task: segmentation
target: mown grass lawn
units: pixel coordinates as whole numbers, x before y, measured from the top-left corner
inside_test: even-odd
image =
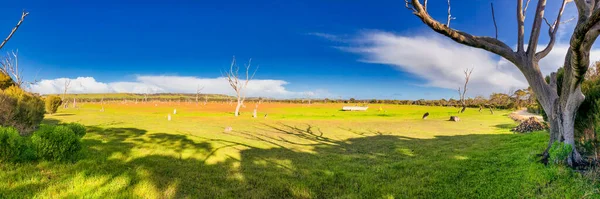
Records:
[[[496,111],[495,115],[471,109],[460,115],[461,122],[448,122],[449,115],[458,115],[455,108],[384,105],[382,112],[377,105],[366,112],[340,112],[341,104],[286,105],[280,104],[261,104],[259,118],[250,118],[250,112],[254,105],[249,104],[240,118],[234,118],[228,111],[231,107],[225,104],[210,104],[206,106],[182,103],[166,103],[128,104],[115,103],[106,105],[102,113],[98,104],[80,104],[81,109],[64,109],[46,119],[46,123],[63,122],[80,122],[88,127],[88,133],[84,138],[84,149],[76,163],[61,163],[47,162],[16,164],[0,164],[0,198],[38,197],[43,198],[76,197],[99,198],[386,198],[565,198],[598,197],[598,186],[575,172],[559,167],[549,167],[537,162],[537,156],[546,146],[547,135],[543,132],[527,134],[513,134],[508,130],[516,124],[506,117],[507,111]],[[427,120],[420,119],[424,112],[431,113]],[[225,127],[232,127],[232,132],[224,132]],[[172,114],[172,122],[166,119],[168,113]],[[171,113],[176,107],[178,114]]]

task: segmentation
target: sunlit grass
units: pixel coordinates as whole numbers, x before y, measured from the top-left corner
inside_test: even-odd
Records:
[[[547,137],[546,133],[513,134],[508,130],[516,124],[505,116],[509,112],[497,110],[494,115],[471,108],[461,115],[456,108],[411,106],[382,105],[383,111],[378,111],[379,105],[366,112],[341,112],[342,104],[315,104],[311,105],[263,104],[259,106],[260,118],[250,118],[253,104],[248,104],[239,118],[234,118],[230,112],[235,107],[225,104],[210,104],[206,106],[183,103],[113,103],[104,105],[106,111],[100,112],[100,104],[80,104],[80,109],[63,109],[53,116],[48,115],[45,122],[79,122],[89,127],[84,140],[85,149],[77,163],[52,163],[0,164],[0,197],[35,197],[48,198],[71,197],[108,198],[302,198],[489,198],[531,198],[540,197],[563,198],[594,197],[598,187],[576,173],[564,168],[548,167],[537,162],[537,155],[545,148]],[[448,122],[450,115],[460,115],[461,122]],[[431,113],[427,120],[420,119],[424,112]],[[225,127],[232,127],[233,131],[224,133]],[[172,114],[172,121],[167,121],[167,114]]]

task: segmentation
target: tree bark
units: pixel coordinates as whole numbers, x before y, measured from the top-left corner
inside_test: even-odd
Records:
[[[243,102],[242,100],[238,98],[236,107],[235,112],[235,117],[239,116],[239,112],[241,107],[243,103]]]

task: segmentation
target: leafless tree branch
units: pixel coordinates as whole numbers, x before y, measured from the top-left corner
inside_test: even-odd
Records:
[[[491,4],[491,10],[493,22],[495,29],[495,39],[498,39],[498,29],[495,16],[493,2]]]
[[[469,46],[486,50],[493,53],[497,54],[514,63],[519,61],[516,54],[511,50],[513,49],[501,41],[497,39],[490,37],[474,36],[464,32],[452,29],[447,26],[440,23],[431,17],[423,7],[419,1],[420,0],[411,0],[410,4],[407,0],[406,1],[411,9],[415,9],[413,13],[418,17],[427,25],[433,30],[450,38],[459,43]]]
[[[8,36],[6,37],[0,45],[0,49],[2,49],[5,44],[9,41],[20,26],[24,20],[29,14],[29,12],[23,11],[22,14],[21,18],[16,25],[12,30]]]
[[[549,35],[550,40],[547,46],[541,51],[535,54],[535,59],[539,60],[545,57],[549,54],[553,47],[555,43],[556,39],[556,35],[558,31],[559,26],[561,23],[560,21],[565,8],[565,7],[569,1],[567,0],[563,0],[563,2],[560,9],[556,19],[551,25],[545,17],[543,19],[545,22],[549,27],[548,33]]]
[[[451,12],[451,4],[450,0],[447,0],[448,7],[447,14],[447,21],[446,26],[449,27],[450,27],[450,24],[451,20],[456,19],[455,17],[452,17]],[[425,8],[426,10],[426,5]]]

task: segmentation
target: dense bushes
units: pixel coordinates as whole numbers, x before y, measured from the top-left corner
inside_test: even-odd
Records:
[[[45,108],[47,113],[52,114],[56,113],[57,109],[59,108],[62,103],[62,99],[60,97],[54,96],[49,96],[45,98]]]
[[[29,137],[21,136],[15,128],[9,127],[0,127],[0,162],[19,162],[38,159],[53,161],[74,161],[82,148],[80,139],[85,135],[86,131],[85,126],[74,123],[66,124],[57,126],[47,125],[43,125]]]
[[[65,126],[72,130],[76,136],[77,135],[80,139],[81,138],[86,135],[86,130],[85,126],[82,125],[77,123],[67,123],[69,124],[65,124]]]
[[[14,85],[0,91],[0,115],[0,126],[8,126],[16,128],[21,134],[28,134],[38,126],[43,119],[45,111],[44,103],[40,97],[38,96],[24,91],[20,88]]]
[[[27,153],[30,152],[26,143],[25,138],[20,136],[17,130],[11,127],[4,128],[0,126],[0,162],[13,162],[20,161],[27,158]]]
[[[41,128],[37,131],[34,134],[31,138],[32,142],[34,148],[37,153],[37,157],[44,160],[56,160],[60,161],[73,160],[81,148],[81,143],[78,136],[67,126],[58,126],[54,127],[47,127]]]

